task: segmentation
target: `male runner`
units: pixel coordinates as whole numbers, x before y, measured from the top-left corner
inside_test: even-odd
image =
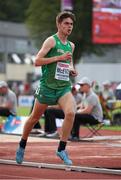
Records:
[[[38,121],[48,106],[48,105],[52,105],[59,104],[63,111],[64,111],[65,117],[62,128],[62,133],[57,151],[56,150],[56,155],[62,159],[66,165],[70,165],[73,163],[69,158],[67,153],[65,150],[68,138],[70,134],[72,128],[75,115],[76,108],[76,104],[71,91],[71,85],[69,75],[76,76],[77,74],[73,66],[72,56],[74,49],[74,44],[66,39],[71,34],[73,27],[73,23],[75,20],[75,15],[70,12],[65,11],[58,14],[56,18],[56,24],[58,29],[57,33],[47,38],[44,42],[42,46],[35,59],[35,66],[42,66],[42,77],[40,81],[40,84],[36,91],[35,95],[36,99],[35,101],[33,110],[30,116],[26,122],[24,128],[22,137],[20,141],[19,146],[16,153],[16,162],[20,164],[22,163],[24,157],[24,153],[27,141],[29,134],[33,127]]]

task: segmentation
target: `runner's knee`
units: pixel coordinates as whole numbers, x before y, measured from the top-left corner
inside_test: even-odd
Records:
[[[69,119],[74,119],[75,113],[74,111],[69,111],[65,113],[65,117],[67,117]]]

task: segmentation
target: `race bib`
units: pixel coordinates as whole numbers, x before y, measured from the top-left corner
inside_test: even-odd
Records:
[[[69,81],[69,64],[60,62],[58,62],[56,67],[55,78],[55,79],[60,80]]]

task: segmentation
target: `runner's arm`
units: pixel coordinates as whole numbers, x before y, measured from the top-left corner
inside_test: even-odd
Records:
[[[50,50],[55,46],[55,41],[53,37],[52,36],[47,39],[45,41],[42,46],[42,47],[38,53],[35,59],[35,66],[40,66],[52,63],[58,61],[70,59],[71,61],[72,56],[71,54],[67,52],[67,53],[64,54],[59,56],[49,57],[50,58],[45,57]]]
[[[70,68],[70,75],[75,77],[75,76],[79,75],[78,74],[74,67],[72,59],[71,58],[70,66],[69,70]],[[74,52],[75,46],[72,42],[70,42],[72,47],[72,54]]]

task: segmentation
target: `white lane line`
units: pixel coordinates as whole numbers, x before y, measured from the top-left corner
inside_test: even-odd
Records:
[[[71,166],[60,164],[54,164],[44,163],[30,162],[24,161],[22,165],[15,164],[17,163],[14,160],[0,159],[0,163],[3,164],[13,165],[18,166],[28,167],[39,168],[54,169],[61,170],[70,171],[85,172],[89,172],[93,173],[114,174],[121,175],[121,171],[120,169],[116,169],[115,171],[115,169],[101,168],[90,167],[76,166]]]

